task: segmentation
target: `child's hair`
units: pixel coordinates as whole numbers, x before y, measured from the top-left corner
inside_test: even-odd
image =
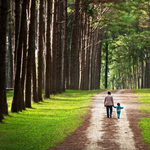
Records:
[[[117,103],[118,106],[120,106],[120,103]]]

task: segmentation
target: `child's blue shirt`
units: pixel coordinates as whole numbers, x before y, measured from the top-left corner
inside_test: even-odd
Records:
[[[122,111],[120,110],[124,108],[125,107],[118,106],[112,106],[118,110],[116,111]]]

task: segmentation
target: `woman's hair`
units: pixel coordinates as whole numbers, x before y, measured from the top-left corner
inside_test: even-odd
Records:
[[[120,106],[120,103],[117,103],[118,106]]]
[[[108,94],[111,94],[110,90],[109,92],[108,90]]]

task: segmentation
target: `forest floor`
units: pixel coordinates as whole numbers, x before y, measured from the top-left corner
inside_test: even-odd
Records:
[[[106,150],[149,150],[148,146],[142,141],[142,137],[140,129],[138,127],[138,122],[139,118],[146,117],[150,114],[142,114],[139,110],[139,103],[133,100],[137,97],[131,93],[134,91],[130,90],[113,90],[115,91],[111,91],[114,101],[115,107],[118,102],[119,102],[124,109],[122,109],[120,119],[117,118],[116,115],[115,109],[113,109],[113,117],[111,118],[107,118],[106,113],[106,109],[104,106],[104,98],[107,94],[107,90],[93,96],[93,99],[91,108],[88,114],[85,119],[84,123],[79,127],[77,129],[74,133],[66,138],[64,142],[60,143],[57,147],[49,149],[52,150]]]

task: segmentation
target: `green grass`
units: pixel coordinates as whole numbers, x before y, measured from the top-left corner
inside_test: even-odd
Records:
[[[134,93],[140,97],[137,98],[137,102],[138,101],[141,103],[140,110],[142,113],[149,113],[150,111],[150,89],[136,89],[135,88]]]
[[[138,95],[137,101],[140,102],[141,106],[140,107],[140,111],[143,113],[150,113],[150,89],[135,89],[134,92],[137,96]],[[147,144],[149,147],[150,149],[150,116],[147,118],[140,118],[139,121],[139,128],[141,129],[142,133],[143,139]]]
[[[91,103],[91,96],[101,91],[100,90],[84,91],[71,90],[67,90],[64,93],[56,95],[52,95],[50,99],[44,99],[44,101],[37,104],[35,103],[32,104],[32,109],[26,109],[25,111],[17,113],[9,113],[9,116],[5,116],[5,118],[0,125],[0,150],[45,150],[51,147],[55,146],[60,142],[64,140],[64,138],[71,134],[77,127],[81,125],[84,120],[84,117],[88,111]],[[7,99],[10,112],[10,110],[13,92],[7,92]]]

